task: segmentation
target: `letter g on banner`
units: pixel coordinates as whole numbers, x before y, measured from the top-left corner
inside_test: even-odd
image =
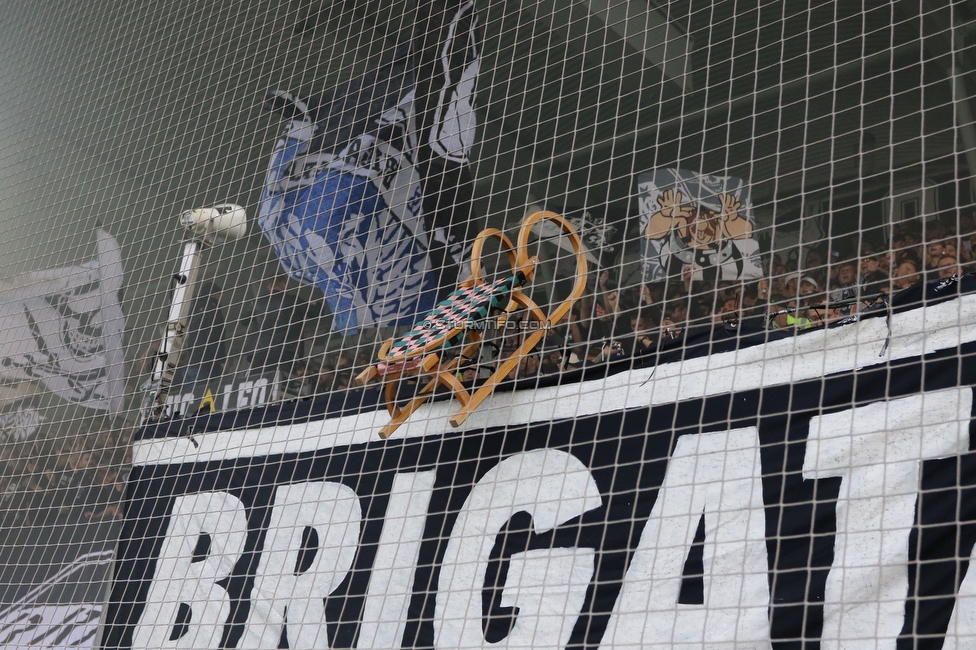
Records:
[[[503,593],[504,605],[519,608],[518,619],[503,644],[491,644],[485,640],[482,625],[482,587],[497,532],[517,512],[529,512],[538,532],[545,532],[588,511],[603,506],[599,489],[587,468],[575,457],[565,452],[549,449],[521,453],[506,459],[487,472],[471,491],[460,511],[447,546],[439,578],[434,623],[435,647],[440,648],[475,648],[505,646],[543,648],[564,648],[579,614],[593,570],[595,551],[591,549],[562,549],[535,550],[512,555],[512,570]]]
[[[230,574],[243,549],[246,536],[246,519],[244,506],[236,497],[223,492],[208,492],[175,498],[170,522],[147,597],[146,606],[133,632],[133,648],[182,648],[200,650],[218,647],[230,607],[228,595],[217,582]]]

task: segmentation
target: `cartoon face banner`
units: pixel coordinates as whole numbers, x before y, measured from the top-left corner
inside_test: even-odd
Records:
[[[639,175],[638,184],[644,275],[647,282],[659,281],[669,277],[688,282],[708,282],[757,279],[762,276],[758,243],[753,237],[754,219],[748,186],[739,178],[701,175],[685,170],[663,169]]]
[[[621,647],[769,647],[785,640],[852,648],[870,637],[873,647],[895,647],[898,639],[922,636],[962,648],[976,640],[976,577],[964,570],[976,541],[976,454],[970,451],[976,372],[976,331],[947,324],[976,321],[976,295],[829,330],[752,345],[734,341],[678,351],[685,358],[577,384],[495,394],[458,432],[447,425],[453,403],[429,404],[386,442],[374,433],[389,418],[384,409],[320,420],[299,404],[228,426],[229,419],[187,419],[144,431],[137,444],[104,639],[108,648],[330,648]],[[708,372],[709,382],[688,380]]]

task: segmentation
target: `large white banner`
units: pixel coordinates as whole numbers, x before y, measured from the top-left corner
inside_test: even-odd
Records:
[[[128,509],[105,633],[111,648],[481,648],[771,648],[797,642],[838,649],[867,647],[892,650],[921,637],[959,649],[976,644],[976,621],[970,610],[976,577],[965,570],[976,543],[976,454],[970,450],[976,376],[976,329],[960,324],[976,322],[976,294],[935,304],[802,335],[775,334],[759,344],[722,337],[662,353],[655,363],[587,381],[493,395],[457,432],[447,424],[454,402],[426,404],[386,442],[374,436],[389,417],[385,409],[320,420],[307,410],[270,409],[228,426],[201,419],[145,431],[135,448]]]

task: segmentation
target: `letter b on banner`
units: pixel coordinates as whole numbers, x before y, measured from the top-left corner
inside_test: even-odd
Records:
[[[246,518],[243,504],[236,498],[224,492],[211,492],[184,496],[175,499],[170,522],[148,593],[145,608],[133,632],[133,648],[182,648],[200,650],[218,647],[230,607],[228,595],[216,582],[230,574],[243,549],[246,536]]]

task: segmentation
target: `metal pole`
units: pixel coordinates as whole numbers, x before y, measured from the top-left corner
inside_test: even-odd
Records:
[[[155,394],[144,415],[145,422],[152,422],[161,419],[165,412],[167,400],[185,340],[201,257],[204,242],[194,239],[185,241],[179,271],[173,278],[175,283],[173,297],[163,338],[155,358],[151,379],[150,390]]]
[[[234,204],[221,204],[212,207],[184,211],[179,218],[180,223],[189,233],[184,245],[179,271],[173,278],[175,282],[172,302],[163,338],[155,358],[150,382],[142,412],[143,423],[156,421],[162,418],[166,411],[166,402],[174,378],[186,337],[191,308],[203,249],[207,246],[238,239],[246,233],[246,215],[244,209]]]

